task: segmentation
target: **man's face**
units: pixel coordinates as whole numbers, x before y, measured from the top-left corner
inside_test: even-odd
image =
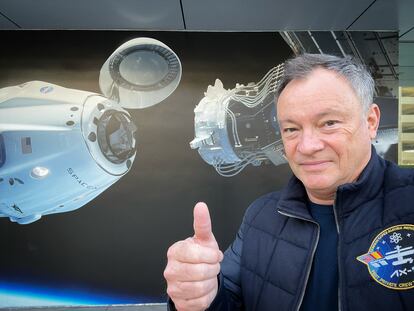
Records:
[[[305,78],[293,80],[287,85],[280,95],[277,102],[277,114],[287,159],[294,174],[303,182],[311,200],[319,204],[318,199],[312,200],[313,197],[332,197],[339,185],[355,181],[370,159],[371,151],[371,139],[375,137],[379,121],[379,109],[377,105],[373,104],[369,111],[364,114],[360,101],[346,79],[331,70],[317,68]]]

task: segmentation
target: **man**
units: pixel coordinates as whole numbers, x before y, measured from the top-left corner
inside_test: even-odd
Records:
[[[174,244],[168,251],[168,263],[164,273],[168,286],[167,291],[171,299],[169,305],[179,310],[299,310],[344,310],[348,311],[371,310],[414,310],[414,198],[414,180],[412,171],[402,169],[378,157],[370,142],[376,135],[380,117],[379,107],[373,103],[374,81],[364,67],[351,59],[325,55],[304,54],[286,62],[284,75],[278,89],[276,102],[277,114],[287,159],[294,175],[283,191],[269,194],[256,200],[248,209],[236,238],[223,257],[212,232],[208,210],[205,204],[199,202],[194,209],[194,236]]]

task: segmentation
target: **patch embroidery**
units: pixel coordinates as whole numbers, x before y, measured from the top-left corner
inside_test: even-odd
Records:
[[[376,236],[369,249],[368,253],[362,255],[357,257],[358,260],[367,265],[370,274],[374,280],[385,287],[397,290],[406,290],[414,288],[414,225],[408,224],[401,224],[386,229]]]

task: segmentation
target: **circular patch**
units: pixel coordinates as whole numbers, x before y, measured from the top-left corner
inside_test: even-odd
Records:
[[[386,229],[376,236],[369,249],[368,253],[358,256],[357,259],[367,265],[369,273],[378,283],[388,288],[398,290],[405,290],[414,288],[414,225],[410,224],[401,224]]]

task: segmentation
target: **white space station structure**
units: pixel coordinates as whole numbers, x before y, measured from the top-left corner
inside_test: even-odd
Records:
[[[161,42],[150,38],[136,38],[122,45],[111,55],[100,70],[99,84],[102,94],[66,88],[46,82],[34,81],[0,89],[0,215],[20,224],[29,224],[48,214],[67,212],[80,208],[104,191],[129,171],[135,159],[137,147],[137,128],[126,109],[138,109],[152,106],[167,98],[177,87],[181,78],[181,65],[178,57],[170,48]]]
[[[209,85],[204,96],[194,110],[195,116],[195,137],[190,143],[191,149],[198,149],[199,154],[205,162],[214,167],[218,174],[225,177],[231,177],[236,175],[249,165],[258,166],[271,163],[277,166],[287,162],[276,116],[275,97],[275,92],[283,72],[283,64],[280,64],[269,71],[259,83],[237,84],[235,88],[226,90],[220,80],[216,79],[214,86]],[[382,156],[387,152],[391,145],[398,143],[398,127],[379,128],[376,139],[372,142],[378,153]]]

